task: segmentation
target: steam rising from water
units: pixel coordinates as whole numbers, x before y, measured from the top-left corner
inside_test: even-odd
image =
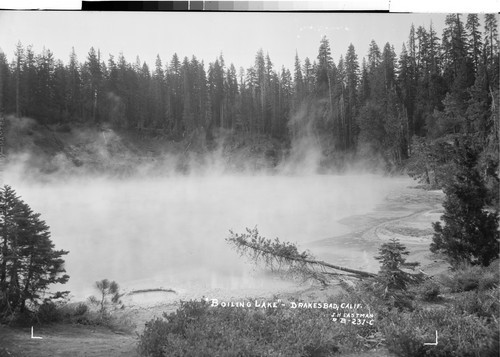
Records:
[[[16,185],[16,191],[50,225],[53,240],[57,248],[69,250],[70,254],[66,256],[66,267],[71,279],[65,287],[77,295],[90,293],[94,281],[104,278],[114,279],[124,286],[134,281],[149,280],[163,287],[201,285],[213,288],[234,288],[249,287],[258,282],[252,276],[253,267],[229,248],[225,241],[229,229],[239,232],[256,225],[263,236],[301,243],[336,236],[347,232],[346,228],[336,221],[349,216],[366,213],[373,209],[391,189],[393,180],[372,175],[358,176],[227,176],[173,177],[160,179],[116,181],[105,179],[94,180],[91,184],[76,180],[64,184]],[[354,256],[350,266],[356,267],[357,260]]]
[[[165,153],[155,165],[163,169],[151,175],[152,163],[126,152],[123,139],[108,128],[97,134],[87,129],[72,134],[70,149],[78,148],[81,142],[91,142],[80,155],[87,153],[101,165],[121,165],[136,170],[125,179],[85,172],[85,165],[75,168],[71,154],[53,156],[51,164],[55,173],[40,175],[34,170],[31,177],[25,176],[37,159],[30,153],[11,155],[4,179],[49,225],[56,248],[71,251],[65,258],[70,281],[62,289],[69,290],[76,296],[93,294],[93,282],[105,278],[116,280],[123,287],[138,285],[142,288],[164,287],[168,288],[198,286],[210,288],[236,289],[269,283],[254,272],[254,267],[229,248],[225,241],[229,230],[242,233],[245,228],[257,226],[263,236],[302,244],[347,233],[347,228],[338,223],[340,219],[369,212],[375,208],[393,187],[395,180],[374,175],[317,175],[318,166],[322,156],[319,143],[311,123],[303,120],[307,117],[304,108],[293,119],[290,125],[294,133],[290,157],[272,174],[265,170],[255,172],[255,162],[236,173],[229,169],[221,148],[191,161],[189,175],[176,173],[179,157]],[[15,122],[10,124],[18,127],[9,141],[26,140],[30,149],[39,132],[29,133],[32,121],[26,120]],[[361,252],[353,252],[349,266],[356,268]],[[25,139],[27,135],[33,135],[34,139]]]

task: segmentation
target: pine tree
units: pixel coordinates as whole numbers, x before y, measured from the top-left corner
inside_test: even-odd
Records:
[[[15,92],[16,104],[15,109],[16,117],[21,117],[23,106],[23,95],[21,86],[22,84],[24,62],[24,49],[21,43],[22,42],[18,42],[16,46],[15,57],[15,71],[14,75],[15,81]]]
[[[148,128],[149,130],[151,127],[151,118],[152,112],[151,107],[152,107],[150,98],[149,93],[150,84],[151,80],[151,76],[148,65],[144,62],[137,70],[137,77],[138,81],[137,92],[137,102],[138,122],[137,127],[140,129]]]
[[[466,57],[466,41],[464,27],[462,22],[460,19],[460,14],[450,14],[446,16],[445,24],[446,26],[443,31],[442,42],[444,66],[445,75],[450,84],[459,72],[461,63]]]
[[[109,318],[109,308],[117,304],[121,304],[120,297],[120,289],[118,284],[114,281],[110,281],[107,279],[103,279],[103,280],[95,282],[95,288],[99,291],[99,296],[90,296],[89,299],[90,302],[95,305],[99,308],[100,319],[103,320]]]
[[[474,67],[474,71],[477,72],[481,58],[482,52],[482,45],[481,34],[479,30],[480,25],[479,23],[479,19],[477,14],[468,14],[467,18],[466,29],[468,33],[468,42],[467,44],[469,55],[472,59]]]
[[[305,85],[303,77],[302,72],[300,61],[297,52],[295,58],[294,74],[293,78],[294,88],[294,97],[293,106],[295,110],[297,110],[305,96]]]
[[[423,26],[419,26],[416,32],[417,48],[417,52],[415,53],[417,70],[424,73],[427,72],[428,61],[427,61],[429,50],[429,35],[426,30]]]
[[[308,57],[304,58],[303,73],[305,92],[306,97],[312,93],[313,92],[314,84],[313,68]]]
[[[169,103],[168,119],[167,119],[170,124],[170,129],[173,135],[178,138],[182,135],[182,89],[181,64],[178,55],[174,52],[167,72],[168,96],[168,105]]]
[[[381,62],[381,66],[383,70],[384,80],[385,86],[385,90],[388,91],[392,89],[395,83],[396,61],[396,56],[394,52],[394,48],[388,43],[385,44],[382,55]]]
[[[155,65],[155,69],[152,75],[150,87],[150,94],[152,109],[152,126],[155,128],[160,128],[164,127],[165,123],[165,117],[166,113],[165,102],[166,89],[165,82],[163,67],[161,59],[159,55],[157,55]]]
[[[8,86],[9,86],[9,72],[7,60],[5,54],[2,52],[0,52],[0,118],[3,118],[3,114],[6,107]]]
[[[34,213],[28,205],[18,197],[15,191],[9,186],[4,186],[0,191],[0,222],[2,228],[0,232],[0,319],[8,317],[17,312],[26,310],[27,302],[37,304],[41,302],[49,285],[57,283],[65,284],[69,278],[65,273],[63,256],[69,252],[55,249],[50,237],[49,228],[40,218],[40,214]],[[52,297],[60,297],[62,293],[55,293]]]
[[[224,123],[224,100],[225,96],[224,85],[224,67],[220,57],[209,65],[208,76],[208,85],[211,108],[211,120],[208,126],[208,130],[210,131],[214,128],[220,128]]]
[[[488,77],[489,85],[493,90],[499,87],[500,66],[499,55],[499,43],[497,21],[497,14],[485,14],[484,44],[484,61],[487,68]]]
[[[370,87],[368,69],[365,57],[363,57],[362,64],[360,83],[359,92],[359,97],[360,105],[364,104],[369,98],[370,96]]]
[[[399,242],[399,240],[392,238],[389,242],[382,244],[379,250],[379,255],[374,258],[381,262],[381,267],[378,276],[379,281],[383,283],[387,292],[402,291],[406,290],[409,284],[414,281],[415,276],[404,271],[401,269],[412,269],[419,264],[406,262],[405,256],[409,255],[409,252],[404,245]]]
[[[278,127],[278,136],[282,137],[284,134],[285,128],[290,118],[291,105],[293,92],[293,84],[292,76],[289,70],[282,67],[281,74],[279,80],[279,90],[280,94],[279,107],[279,122],[277,123]]]
[[[22,71],[20,91],[22,111],[23,115],[38,117],[41,107],[44,103],[40,96],[46,93],[41,93],[41,89],[39,85],[39,81],[40,77],[48,78],[47,71],[44,74],[43,63],[40,59],[41,56],[36,56],[31,45],[26,48]]]
[[[489,212],[484,209],[487,196],[487,192],[483,180],[476,167],[478,160],[478,149],[474,147],[470,140],[455,143],[456,152],[454,159],[456,170],[453,180],[447,184],[444,189],[446,196],[444,204],[445,213],[442,217],[444,227],[439,221],[433,224],[435,232],[430,248],[432,252],[443,252],[453,264],[465,262],[487,266],[490,262],[498,257],[499,246],[498,225],[498,212]]]
[[[498,51],[499,41],[498,36],[497,19],[495,14],[485,14],[485,20],[484,39],[486,59],[490,61],[497,55]]]
[[[276,110],[273,109],[274,107],[273,103],[274,99],[274,91],[272,90],[273,84],[273,79],[276,78],[275,73],[273,69],[273,64],[268,53],[266,55],[265,61],[264,92],[265,93],[264,100],[264,132],[271,135],[273,126],[272,123],[276,120],[273,117],[273,110],[276,114]]]
[[[266,74],[264,53],[261,47],[258,51],[255,57],[254,66],[254,72],[255,74],[253,86],[254,88],[254,95],[255,109],[257,110],[255,120],[255,124],[258,132],[262,134],[264,127],[264,116],[266,92],[265,78]]]
[[[407,116],[408,122],[407,120],[408,134],[406,139],[409,144],[410,139],[414,134],[413,116],[414,108],[414,103],[416,91],[413,80],[414,74],[412,71],[408,54],[405,44],[403,44],[402,51],[399,59],[398,66],[397,82],[401,92],[403,106]]]
[[[316,72],[316,88],[319,95],[328,95],[331,97],[332,86],[331,79],[331,73],[333,66],[333,61],[331,56],[331,52],[329,42],[325,35],[323,37],[320,44],[319,52],[317,57],[318,61],[318,66]]]
[[[69,63],[67,67],[68,79],[68,84],[67,95],[69,115],[73,120],[77,120],[81,118],[82,114],[81,101],[82,101],[81,94],[81,76],[80,72],[79,65],[76,54],[74,48],[72,48]]]
[[[86,65],[89,75],[87,86],[87,102],[89,106],[88,113],[92,119],[93,122],[97,122],[99,120],[98,115],[98,106],[100,103],[102,80],[102,70],[100,60],[100,52],[91,47],[88,54]]]
[[[237,108],[238,86],[236,70],[235,66],[231,63],[229,67],[226,72],[225,90],[224,91],[226,94],[225,98],[227,111],[227,123],[228,129],[233,129],[235,126],[235,120],[237,112]],[[201,84],[199,88],[202,88]]]
[[[37,113],[37,117],[45,123],[49,122],[52,118],[53,114],[52,107],[54,99],[54,81],[55,61],[52,52],[44,49],[40,55],[36,57],[37,66],[37,76],[38,82],[36,87],[35,106]]]
[[[54,73],[54,90],[53,107],[51,111],[53,112],[58,122],[66,122],[69,118],[67,94],[68,90],[67,81],[67,74],[66,69],[62,61],[58,60],[56,63]]]
[[[380,50],[378,46],[374,40],[372,40],[369,47],[368,60],[368,69],[370,73],[374,73],[375,69],[379,64],[381,60],[381,55]]]
[[[354,46],[350,44],[345,58],[346,74],[346,121],[347,123],[346,132],[347,149],[353,148],[355,143],[355,136],[358,130],[355,124],[355,119],[358,102],[358,93],[357,93],[359,73],[359,65]]]

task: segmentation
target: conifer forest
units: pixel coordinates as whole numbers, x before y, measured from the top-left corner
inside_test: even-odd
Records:
[[[498,14],[439,14],[279,13],[92,12],[0,11],[0,356],[189,356],[350,357],[498,356],[500,352],[499,120],[500,74]]]
[[[305,130],[326,140],[331,151],[338,154],[381,155],[389,168],[407,166],[428,183],[439,185],[447,159],[447,144],[456,136],[468,136],[482,148],[481,163],[485,176],[496,172],[496,153],[498,149],[498,97],[499,73],[497,17],[493,14],[449,14],[443,32],[439,34],[431,26],[427,28],[411,26],[408,30],[408,38],[400,53],[396,53],[392,44],[370,42],[365,49],[350,45],[343,54],[332,54],[328,38],[322,37],[316,58],[301,58],[297,52],[294,68],[274,68],[271,56],[263,49],[257,50],[253,67],[245,68],[225,61],[222,55],[206,64],[194,55],[180,59],[175,53],[169,60],[158,55],[155,64],[127,60],[123,55],[104,57],[99,48],[90,48],[86,58],[78,58],[73,50],[66,61],[55,58],[49,48],[35,54],[31,45],[18,43],[14,55],[0,53],[0,102],[3,113],[34,118],[44,124],[79,122],[154,133],[177,141],[201,133],[210,139],[218,129],[268,136],[287,143]],[[300,112],[308,112],[306,120],[293,120]]]

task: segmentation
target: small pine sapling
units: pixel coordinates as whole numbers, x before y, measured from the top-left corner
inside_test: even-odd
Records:
[[[104,279],[96,282],[95,286],[99,292],[99,297],[91,296],[89,299],[92,304],[98,306],[101,319],[103,319],[108,315],[109,311],[109,306],[116,306],[117,304],[121,304],[120,298],[121,296],[119,292],[119,285],[114,281],[109,281],[108,279]]]
[[[409,285],[423,281],[423,277],[421,273],[417,274],[411,273],[404,270],[413,270],[420,264],[417,262],[406,262],[405,256],[409,255],[409,252],[404,245],[400,243],[398,239],[393,238],[388,242],[383,244],[379,249],[379,255],[374,258],[381,262],[381,267],[377,278],[378,286],[382,288],[384,298],[391,297],[397,300],[405,299],[406,295],[406,291]]]

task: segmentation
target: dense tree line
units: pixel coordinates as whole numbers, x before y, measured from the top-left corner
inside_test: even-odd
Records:
[[[83,62],[79,61],[73,49],[66,64],[56,59],[48,48],[36,55],[31,46],[25,47],[19,42],[10,63],[5,54],[0,53],[0,104],[5,113],[33,117],[43,123],[85,122],[94,124],[107,123],[115,127],[158,132],[177,140],[202,132],[209,137],[218,129],[269,135],[282,140],[290,140],[303,133],[326,136],[337,152],[363,152],[382,156],[390,167],[401,166],[409,157],[412,173],[430,184],[439,184],[441,172],[446,166],[446,150],[450,135],[472,135],[485,149],[482,159],[484,171],[497,171],[493,159],[498,148],[498,123],[499,47],[496,15],[486,14],[482,22],[477,14],[451,14],[446,17],[444,30],[440,38],[431,24],[428,28],[411,26],[408,39],[398,57],[391,43],[380,47],[374,40],[370,43],[366,57],[360,60],[352,43],[336,63],[333,59],[329,42],[325,36],[320,43],[317,58],[300,60],[297,53],[293,71],[275,68],[269,55],[259,49],[252,67],[245,69],[226,64],[222,55],[207,65],[195,57],[180,59],[175,53],[167,64],[158,56],[153,69],[138,59],[131,64],[123,56],[103,58],[101,51],[91,48]]]

